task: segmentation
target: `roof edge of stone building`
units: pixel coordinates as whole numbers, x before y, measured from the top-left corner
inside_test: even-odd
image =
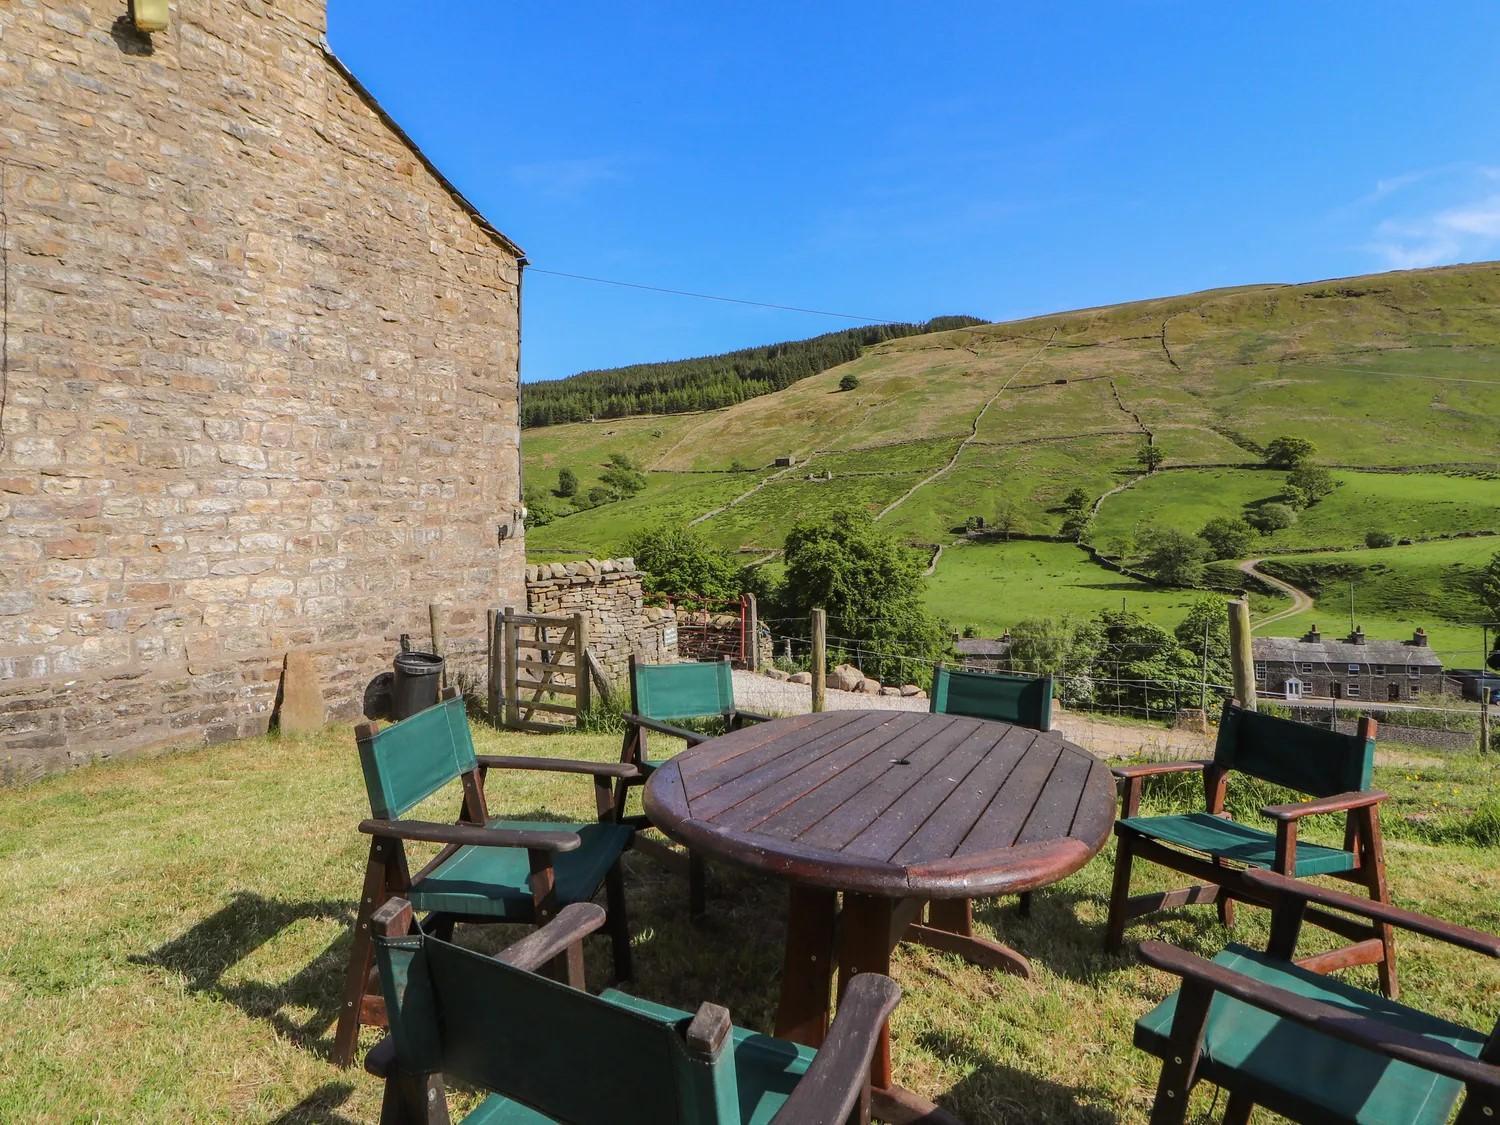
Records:
[[[339,57],[325,37],[319,41],[319,46],[326,60],[383,123],[422,164],[438,183],[471,218],[491,240],[513,255],[521,264],[526,264],[526,255],[523,249],[491,223],[487,217],[447,177],[382,105],[374,95]]]

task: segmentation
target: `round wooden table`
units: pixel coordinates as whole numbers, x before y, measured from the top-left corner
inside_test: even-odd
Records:
[[[1004,970],[1027,975],[1030,966],[1017,951],[972,934],[970,897],[1027,891],[1053,883],[1083,866],[1103,846],[1114,822],[1113,778],[1102,762],[1058,734],[958,716],[885,710],[824,712],[756,724],[693,747],[656,769],[645,789],[645,809],[655,827],[696,852],[784,878],[791,883],[787,944],[775,1034],[817,1047],[826,1033],[835,968],[840,986],[860,971],[888,972],[892,950],[901,939],[917,941]],[[883,1036],[872,1067],[877,1116],[891,1122],[952,1120],[935,1105],[892,1083],[888,1038]]]

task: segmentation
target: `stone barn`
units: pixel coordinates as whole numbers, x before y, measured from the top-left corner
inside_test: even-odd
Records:
[[[306,652],[317,670],[329,716],[352,716],[404,631],[426,641],[428,603],[452,603],[452,633],[483,659],[483,607],[526,603],[519,487],[518,310],[523,256],[432,165],[326,46],[325,0],[173,0],[166,30],[141,34],[126,0],[5,0],[0,5],[0,715],[0,780],[15,781],[119,752],[171,741],[227,739],[266,730],[287,653]]]

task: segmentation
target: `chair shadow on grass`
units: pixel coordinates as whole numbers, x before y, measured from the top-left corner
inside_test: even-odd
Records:
[[[325,1083],[280,1114],[270,1120],[269,1125],[356,1125],[359,1120],[334,1111],[347,1101],[354,1092],[355,1086],[349,1082],[334,1081]]]
[[[1040,1121],[1111,1125],[1119,1120],[1116,1114],[1100,1106],[1112,1100],[1107,1091],[1080,1086],[1068,1086],[997,1061],[972,1042],[947,1033],[927,1031],[917,1038],[923,1048],[946,1059],[960,1060],[972,1066],[968,1074],[940,1098],[943,1107],[970,1125],[1030,1125]]]
[[[1138,970],[1139,962],[1130,946],[1120,953],[1110,954],[1103,949],[1105,903],[1097,894],[1046,888],[1033,892],[1031,917],[1021,916],[1015,896],[974,900],[974,919],[993,929],[999,940],[1010,945],[1031,960],[1063,978],[1090,984],[1107,974]],[[1140,932],[1126,937],[1163,937],[1161,927],[1170,931],[1170,941],[1194,952],[1218,952],[1227,940],[1212,906],[1189,906],[1138,919],[1134,925]],[[1077,905],[1084,902],[1098,906],[1098,921],[1084,921],[1078,917]],[[1154,918],[1160,927],[1154,935],[1149,932]]]
[[[237,891],[227,905],[151,952],[130,956],[131,963],[182,974],[191,991],[226,1000],[251,1016],[268,1021],[282,1036],[327,1058],[332,1046],[331,1032],[338,1015],[340,983],[347,964],[352,911],[348,902],[327,900],[285,901]],[[278,983],[249,980],[226,981],[233,967],[301,921],[320,920],[338,922],[339,935],[290,978]],[[301,1022],[286,1014],[287,1007],[310,1009],[313,1013]]]

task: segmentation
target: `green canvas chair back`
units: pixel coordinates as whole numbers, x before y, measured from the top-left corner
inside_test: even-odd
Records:
[[[690,1056],[683,1036],[687,1021],[656,1018],[429,936],[376,939],[377,955],[398,1065],[411,1072],[444,1074],[492,1091],[559,1121],[632,1125],[726,1125],[740,1121],[733,1049],[722,1049],[712,1059]]]
[[[373,817],[394,820],[436,791],[477,766],[463,698],[449,699],[375,733],[372,737],[358,740],[360,760]]]
[[[1213,760],[1220,768],[1236,770],[1275,784],[1318,797],[1368,789],[1371,783],[1376,740],[1312,726],[1280,717],[1245,710],[1227,700],[1221,718]]]
[[[1010,723],[1044,731],[1050,729],[1053,692],[1052,676],[1037,677],[1005,673],[983,673],[938,667],[934,672],[930,706],[930,712],[964,716]]]
[[[722,715],[734,712],[732,672],[729,660],[655,665],[631,663],[633,712],[644,717],[664,721]]]

